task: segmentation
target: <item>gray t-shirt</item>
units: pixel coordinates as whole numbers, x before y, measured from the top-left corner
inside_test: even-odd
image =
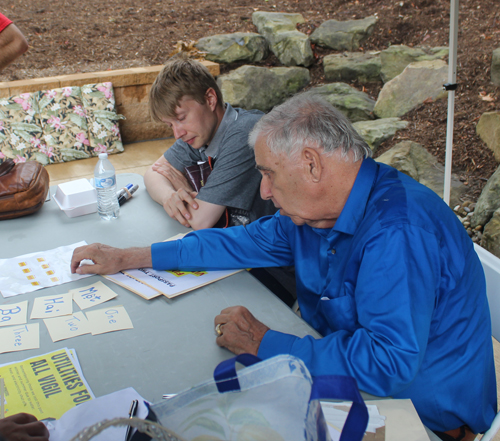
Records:
[[[238,215],[247,216],[250,222],[266,215],[274,214],[276,210],[272,202],[262,200],[260,196],[260,187],[261,175],[255,167],[255,160],[254,153],[248,145],[248,135],[258,120],[262,117],[263,113],[257,110],[248,111],[240,108],[233,108],[230,104],[226,104],[226,111],[214,137],[208,146],[196,150],[182,140],[177,140],[164,154],[165,159],[175,168],[184,173],[185,167],[197,164],[200,161],[207,161],[209,156],[215,159],[214,167],[204,186],[200,189],[197,198],[203,201],[228,207]]]

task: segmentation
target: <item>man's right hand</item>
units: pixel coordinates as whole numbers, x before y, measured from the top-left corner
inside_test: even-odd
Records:
[[[195,211],[199,206],[195,199],[197,195],[196,191],[188,192],[182,188],[181,188],[170,195],[163,204],[164,209],[171,218],[176,220],[187,228],[192,227],[188,221],[192,218],[187,206],[191,206]]]
[[[0,439],[7,441],[49,441],[49,433],[46,427],[43,423],[38,421],[36,417],[32,415],[24,413],[19,413],[0,420]]]
[[[73,253],[71,264],[71,273],[84,274],[114,274],[122,270],[134,268],[152,267],[152,260],[150,248],[138,248],[120,249],[101,244],[96,243],[89,245],[76,248]],[[85,260],[93,261],[93,264],[81,264]]]

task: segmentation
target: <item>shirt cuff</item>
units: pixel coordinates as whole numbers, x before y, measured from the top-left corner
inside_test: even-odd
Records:
[[[151,245],[152,265],[154,270],[163,270],[178,269],[178,248],[180,240],[175,240],[165,242],[155,243]]]
[[[281,354],[291,354],[293,345],[297,339],[299,341],[299,337],[271,330],[268,330],[265,334],[260,344],[257,356],[262,359],[266,359]]]

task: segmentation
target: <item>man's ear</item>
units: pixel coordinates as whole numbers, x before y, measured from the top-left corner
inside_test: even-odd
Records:
[[[309,147],[305,147],[302,152],[302,160],[307,174],[314,183],[320,182],[323,171],[323,166],[321,160],[321,156],[317,150],[313,148]]]
[[[209,106],[212,111],[214,111],[218,104],[217,94],[213,88],[208,88],[205,94],[205,99]]]

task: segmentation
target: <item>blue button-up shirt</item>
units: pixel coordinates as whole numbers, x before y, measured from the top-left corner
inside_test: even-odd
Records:
[[[190,234],[180,241],[152,245],[153,266],[158,269],[213,269],[282,266],[295,264],[299,305],[303,318],[324,337],[318,340],[308,336],[303,338],[268,330],[261,343],[258,356],[267,358],[284,352],[302,358],[313,375],[350,375],[357,379],[359,388],[375,395],[411,399],[424,423],[433,430],[451,430],[467,423],[476,434],[488,428],[496,412],[496,387],[489,312],[483,271],[470,239],[454,214],[434,192],[392,168],[365,158],[346,204],[332,229],[321,229],[295,225],[288,217],[277,214],[246,226],[222,230],[205,230]]]

